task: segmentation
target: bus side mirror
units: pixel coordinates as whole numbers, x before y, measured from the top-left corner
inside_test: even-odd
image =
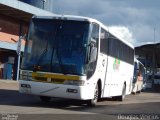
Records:
[[[21,36],[21,40],[22,39],[26,41],[27,37],[27,34],[23,34],[25,35]]]
[[[90,53],[90,57],[89,62],[95,62],[97,57],[97,48],[93,46],[92,45]]]

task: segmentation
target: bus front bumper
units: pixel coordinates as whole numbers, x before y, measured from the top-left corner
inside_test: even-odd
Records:
[[[44,96],[55,97],[62,98],[73,99],[84,100],[93,99],[94,95],[94,85],[79,86],[69,85],[59,84],[47,83],[39,82],[29,81],[19,80],[19,92],[22,93],[31,94],[40,96]]]

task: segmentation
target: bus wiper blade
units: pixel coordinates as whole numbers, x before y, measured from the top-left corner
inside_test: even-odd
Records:
[[[62,59],[58,51],[58,48],[57,50],[57,54],[56,52],[57,56],[59,65],[62,73],[65,74],[66,74],[63,67]]]
[[[48,50],[46,47],[41,54],[38,60],[38,61],[34,66],[34,67],[33,71],[36,72],[36,71],[41,69],[41,66],[39,64],[42,59],[44,56],[44,54],[45,56]]]
[[[44,54],[45,56],[48,51],[48,38],[47,40],[46,43],[47,41],[45,48],[40,55],[40,56],[37,62],[34,66],[33,72],[34,71],[40,70],[41,66],[39,64],[42,59],[44,56]],[[48,37],[48,36],[47,35],[47,37]],[[39,69],[38,70],[38,68],[39,68]]]

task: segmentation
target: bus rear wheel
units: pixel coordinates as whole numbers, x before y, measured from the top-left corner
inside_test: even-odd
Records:
[[[90,100],[88,100],[88,106],[94,107],[95,105],[96,107],[97,100],[98,102],[99,94],[99,88],[98,84],[97,84],[94,91],[94,98]]]
[[[40,96],[40,100],[43,102],[50,102],[51,101],[51,97],[45,96]]]
[[[120,101],[124,101],[126,93],[126,85],[124,83],[122,90],[122,95],[120,96],[113,97],[116,98],[116,100]]]
[[[119,101],[123,101],[125,99],[126,91],[126,85],[124,83],[122,91],[122,95],[120,96],[119,97]]]

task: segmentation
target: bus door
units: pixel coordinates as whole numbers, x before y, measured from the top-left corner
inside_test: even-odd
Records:
[[[109,33],[105,30],[102,28],[101,27],[100,42],[100,54],[101,58],[100,62],[101,60],[100,65],[102,66],[101,68],[102,72],[101,77],[103,80],[102,79],[103,85],[102,92],[102,96],[105,97],[109,96],[110,90],[110,85],[108,83],[109,80],[107,76],[108,76],[107,72],[108,66],[108,54],[109,48],[108,50],[109,46],[108,48],[109,43],[108,36],[109,38]]]

